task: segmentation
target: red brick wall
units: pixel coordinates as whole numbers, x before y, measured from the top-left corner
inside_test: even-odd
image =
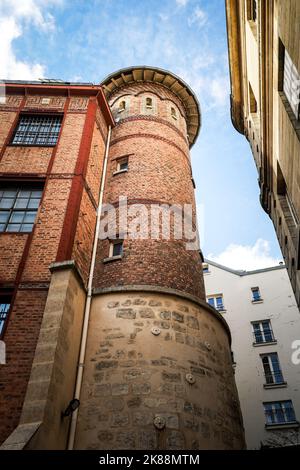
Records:
[[[15,285],[15,297],[4,337],[7,350],[7,365],[0,367],[0,441],[1,443],[18,424],[47,296],[47,289],[50,279],[49,265],[56,260],[59,248],[63,243],[71,244],[69,257],[75,259],[86,281],[88,275],[95,223],[96,212],[95,205],[98,197],[104,154],[107,125],[99,108],[89,116],[90,137],[83,133],[88,131],[86,125],[90,98],[85,96],[50,96],[50,103],[46,105],[42,104],[42,96],[28,96],[24,104],[25,110],[66,112],[59,141],[57,147],[2,147],[3,158],[0,162],[0,178],[21,179],[25,176],[46,182],[33,233],[29,234],[0,234],[0,286],[6,284]],[[23,102],[22,96],[7,100],[6,106],[0,106],[0,139],[3,144],[17,115],[17,106]],[[67,210],[73,209],[73,213],[71,230],[74,234],[73,239],[67,235],[65,223]],[[75,178],[79,183],[80,193],[76,194],[77,208],[69,204]],[[15,112],[7,112],[7,107],[16,106]],[[96,98],[91,98],[96,106]],[[82,163],[78,165],[80,158]]]
[[[191,179],[191,171],[189,149],[184,131],[186,127],[181,122],[186,118],[183,106],[177,97],[160,85],[137,84],[125,86],[110,97],[113,111],[120,119],[119,124],[113,128],[104,201],[112,204],[117,203],[119,196],[127,196],[129,203],[144,203],[191,204],[193,208],[193,215],[195,223],[195,206],[194,191]],[[201,260],[198,251],[187,251],[184,240],[172,240],[168,241],[147,239],[143,240],[124,240],[124,254],[121,260],[103,263],[103,259],[109,256],[109,241],[100,241],[97,256],[95,286],[100,288],[136,284],[145,284],[176,289],[192,294],[200,298],[205,299]],[[116,168],[116,158],[129,154],[129,172],[113,175]],[[153,113],[145,116],[144,99],[151,91],[153,98]],[[123,98],[126,102],[126,113],[118,113],[118,104]],[[170,112],[171,106],[176,107],[178,120],[174,121]]]
[[[39,174],[46,174],[52,153],[52,147],[18,147],[8,146],[5,151],[0,164],[0,173],[14,173],[14,172],[26,174],[30,174],[34,173]]]
[[[47,295],[47,291],[27,290],[19,290],[16,297],[13,310],[10,316],[9,328],[6,331],[5,337],[6,349],[6,366],[0,366],[0,442],[4,440],[14,429],[18,424],[31,367],[34,354]]]
[[[14,283],[25,245],[28,238],[28,234],[10,234],[0,234],[0,283]]]

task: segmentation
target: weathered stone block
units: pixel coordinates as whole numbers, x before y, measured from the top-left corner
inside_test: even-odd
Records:
[[[130,319],[135,319],[136,317],[136,313],[133,309],[129,308],[122,308],[117,310],[117,315],[116,313],[117,318]]]
[[[161,311],[160,314],[160,318],[164,320],[170,320],[171,318],[171,312],[169,311]]]
[[[138,426],[145,426],[150,424],[153,420],[152,414],[151,413],[141,412],[137,412],[133,413],[133,425]]]
[[[185,449],[185,442],[184,437],[182,433],[178,431],[172,430],[171,432],[170,430],[166,441],[166,449],[171,450],[181,450]]]
[[[108,360],[104,361],[102,361],[98,362],[95,366],[96,370],[100,370],[104,369],[115,368],[118,366],[118,361]]]
[[[111,393],[111,389],[110,384],[96,384],[94,388],[94,396],[109,396]]]
[[[117,301],[110,301],[112,302],[108,302],[107,307],[110,308],[115,308],[119,306],[119,302]]]
[[[141,431],[138,435],[138,447],[141,449],[152,450],[157,449],[157,434],[155,430],[144,430],[146,431]]]
[[[198,329],[199,329],[199,324],[198,319],[192,316],[187,316],[187,325],[189,328]]]
[[[127,402],[127,406],[130,408],[136,408],[140,406],[141,406],[142,402],[141,398],[139,396],[131,398]]]
[[[124,395],[128,394],[129,390],[129,388],[128,384],[124,383],[113,383],[111,387],[112,391],[112,395],[114,396],[119,395]]]
[[[136,383],[132,385],[132,391],[134,395],[145,395],[149,394],[151,390],[151,386],[150,383]]]
[[[164,371],[162,373],[162,379],[166,381],[175,382],[181,382],[181,374],[179,373],[175,373]]]
[[[137,434],[135,432],[131,431],[122,431],[117,434],[116,443],[118,448],[121,449],[134,449],[136,445]]]
[[[172,319],[178,322],[183,323],[184,321],[184,315],[178,312],[174,311],[172,313]]]
[[[104,442],[112,442],[114,439],[114,433],[113,433],[109,431],[100,431],[97,435],[99,441]]]
[[[149,308],[144,308],[139,310],[139,314],[141,318],[154,318],[155,316],[153,310]]]
[[[114,427],[123,427],[128,425],[129,423],[129,418],[128,414],[124,414],[116,413],[114,414],[112,414],[111,421],[111,426]]]

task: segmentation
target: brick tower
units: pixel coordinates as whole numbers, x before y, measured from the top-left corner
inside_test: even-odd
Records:
[[[94,286],[82,390],[75,442],[75,448],[132,449],[169,449],[242,448],[243,435],[230,351],[230,334],[227,326],[220,314],[206,303],[202,272],[202,261],[198,249],[186,250],[186,240],[151,238],[133,239],[120,232],[115,239],[99,240],[94,280]],[[150,212],[150,205],[166,204],[182,206],[189,203],[192,207],[193,226],[195,230],[195,200],[189,149],[196,139],[200,126],[200,112],[197,100],[190,88],[178,77],[164,70],[147,67],[135,67],[119,71],[106,78],[102,85],[116,122],[111,138],[104,201],[117,208],[119,197],[127,196],[128,213],[133,204],[143,204]]]
[[[5,449],[237,449],[244,446],[243,432],[230,352],[230,332],[222,316],[206,303],[199,247],[186,247],[193,238],[183,230],[183,236],[174,236],[182,206],[190,208],[184,220],[196,232],[195,200],[189,149],[196,139],[200,126],[200,110],[194,94],[182,80],[169,72],[149,67],[134,67],[114,73],[100,85],[57,82],[6,82],[5,99],[0,105],[0,336],[6,346],[6,364],[0,366],[0,442]],[[118,215],[115,234],[111,228],[103,237],[99,214],[106,204]],[[121,219],[125,205],[130,227],[136,223],[136,208],[147,218],[147,227],[137,224],[138,231],[127,230]],[[159,209],[164,216],[171,205],[169,238],[163,219],[152,219],[152,209]],[[76,411],[68,405],[80,402]]]

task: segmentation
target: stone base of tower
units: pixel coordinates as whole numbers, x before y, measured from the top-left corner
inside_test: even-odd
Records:
[[[92,304],[86,360],[75,445],[76,449],[239,449],[244,448],[244,435],[230,352],[230,334],[223,318],[206,304],[172,290],[147,287],[143,286],[142,290],[138,287],[124,287],[95,295]]]

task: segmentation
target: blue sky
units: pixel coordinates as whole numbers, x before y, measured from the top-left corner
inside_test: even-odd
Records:
[[[86,81],[98,83],[107,75],[117,69],[134,65],[149,65],[169,69],[184,79],[196,93],[202,108],[202,128],[197,142],[191,151],[196,191],[196,197],[199,208],[201,231],[201,243],[204,255],[235,268],[249,269],[277,264],[281,256],[271,221],[260,206],[256,170],[247,140],[235,131],[230,120],[228,63],[224,0],[22,0],[0,0],[0,36],[2,48],[0,60],[0,77],[15,79],[59,78],[69,81]]]

